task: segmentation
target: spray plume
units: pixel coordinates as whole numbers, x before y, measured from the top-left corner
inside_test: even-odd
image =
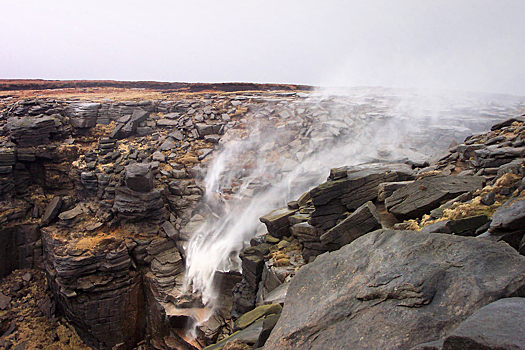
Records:
[[[347,92],[340,95],[321,91],[302,101],[294,100],[278,106],[291,116],[280,113],[281,118],[269,117],[268,109],[262,108],[253,112],[253,122],[251,132],[236,140],[225,144],[222,151],[209,167],[205,180],[205,221],[192,237],[187,248],[186,285],[202,295],[203,302],[212,308],[215,300],[214,276],[217,271],[241,271],[239,253],[255,235],[266,233],[258,219],[272,210],[286,205],[287,201],[298,198],[301,194],[325,180],[330,168],[376,161],[402,161],[408,158],[427,158],[438,149],[446,148],[452,139],[460,141],[473,131],[466,127],[474,114],[479,129],[479,110],[491,105],[470,96],[451,100],[451,96],[439,95],[423,98],[418,93],[406,92],[403,98],[381,89],[380,94],[365,90],[355,92],[349,97]],[[493,114],[492,118],[501,119],[506,117]],[[495,120],[488,118],[485,124],[490,125]],[[516,101],[512,100],[506,104],[516,106]],[[434,133],[433,138],[429,138],[429,131]],[[443,126],[444,122],[456,125]]]

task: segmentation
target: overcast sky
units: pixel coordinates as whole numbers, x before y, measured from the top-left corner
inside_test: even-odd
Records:
[[[259,82],[341,86],[429,87],[474,91],[498,92],[525,95],[525,0],[385,0],[381,1],[289,0],[272,1],[232,0],[150,0],[146,1],[120,0],[0,0],[0,78],[148,80],[191,82]]]

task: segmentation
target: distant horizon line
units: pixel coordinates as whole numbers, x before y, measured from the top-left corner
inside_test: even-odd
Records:
[[[226,92],[245,91],[262,91],[267,90],[274,91],[281,90],[296,91],[335,90],[378,89],[425,91],[442,91],[472,94],[482,94],[518,97],[525,97],[520,95],[505,93],[481,91],[468,91],[445,88],[399,87],[376,85],[342,86],[327,86],[287,83],[229,81],[223,82],[194,82],[172,81],[150,80],[126,80],[104,79],[54,79],[32,78],[0,78],[0,91],[33,90],[46,90],[66,88],[114,87],[127,88],[145,88],[163,90],[169,90],[193,92],[199,92],[209,90],[214,90]],[[39,86],[35,85],[36,82],[49,83]],[[58,86],[52,83],[58,83]]]

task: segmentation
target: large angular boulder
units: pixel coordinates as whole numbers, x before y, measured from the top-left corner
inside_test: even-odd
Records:
[[[76,128],[85,128],[94,127],[96,124],[99,112],[101,105],[100,103],[86,102],[84,103],[74,103],[66,108],[66,113],[70,120],[71,125]]]
[[[433,176],[420,179],[397,190],[390,197],[386,198],[385,203],[387,210],[400,219],[410,219],[419,217],[438,207],[447,200],[454,198],[463,193],[474,191],[483,187],[485,179],[479,176]]]
[[[135,191],[142,192],[150,192],[153,188],[153,175],[151,169],[150,163],[137,163],[126,166],[125,171],[125,176],[126,186],[131,189]]]
[[[334,226],[339,219],[343,218],[345,212],[349,210],[355,210],[368,201],[373,200],[378,196],[378,188],[381,183],[411,180],[414,174],[413,170],[406,164],[368,164],[335,169],[332,169],[330,177],[328,181],[314,188],[310,191],[310,195],[315,208],[310,223],[315,227],[327,230]]]
[[[443,338],[478,309],[500,298],[525,295],[525,258],[506,244],[472,237],[463,237],[441,234],[428,234],[411,231],[378,230],[361,237],[337,251],[321,255],[313,262],[300,269],[292,281],[288,291],[282,315],[263,349],[407,349],[418,344]]]
[[[493,232],[509,231],[518,230],[525,230],[524,226],[525,222],[525,198],[520,199],[512,199],[503,204],[494,214],[492,217],[492,221],[490,227],[490,231]]]
[[[135,133],[139,125],[146,120],[149,115],[149,113],[141,109],[136,109],[138,110],[134,110],[130,118],[129,119],[120,130],[120,134],[121,133],[123,137],[128,137]]]
[[[475,349],[498,350],[525,349],[525,330],[523,327],[523,316],[525,313],[525,298],[505,298],[490,304],[478,310],[449,335],[444,341],[443,346],[443,350],[456,350]]]
[[[56,123],[54,118],[51,116],[43,116],[39,117],[34,117],[12,118],[8,120],[7,126],[10,132],[11,139],[20,147],[35,147],[40,145],[49,143],[52,134],[57,133]]]
[[[378,211],[373,203],[369,201],[360,207],[348,217],[340,223],[325,233],[320,237],[320,241],[330,250],[336,250],[345,245],[350,243],[359,237],[374,230],[381,228],[381,219]]]
[[[284,208],[277,209],[264,216],[260,218],[260,221],[266,225],[268,232],[275,237],[281,238],[284,236],[290,236],[290,228],[289,217],[295,214],[297,210],[292,210],[286,207]]]

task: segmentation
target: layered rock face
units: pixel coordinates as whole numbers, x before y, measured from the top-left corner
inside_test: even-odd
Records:
[[[166,220],[167,216],[167,210],[165,209],[160,190],[154,188],[152,165],[147,163],[138,163],[127,166],[125,170],[125,185],[117,186],[115,190],[115,199],[114,208],[119,218],[127,220],[136,221],[147,218],[153,221],[162,222]]]
[[[321,254],[351,246],[370,231],[412,217],[418,221],[399,223],[397,227],[442,225],[428,231],[475,232],[486,224],[490,240],[510,242],[517,250],[521,248],[521,203],[515,191],[521,191],[522,163],[522,123],[519,119],[496,126],[491,135],[470,137],[465,144],[458,145],[437,162],[426,162],[422,155],[401,144],[374,144],[370,151],[353,150],[350,161],[335,159],[337,165],[357,164],[333,169],[325,183],[319,184],[322,174],[317,156],[328,158],[321,152],[330,146],[341,151],[345,144],[359,145],[385,137],[380,133],[403,126],[389,111],[402,97],[386,92],[361,91],[349,96],[329,96],[291,92],[269,92],[183,95],[159,100],[135,101],[87,101],[29,100],[4,103],[0,121],[0,243],[0,278],[19,268],[44,268],[58,313],[68,319],[87,345],[100,349],[195,349],[210,345],[220,349],[230,340],[262,347],[279,318],[289,288],[306,264],[336,253]],[[227,215],[227,205],[257,203],[269,190],[288,177],[293,180],[284,192],[305,194],[286,204],[281,199],[262,220],[268,234],[251,239],[255,232],[247,234],[235,249],[242,272],[224,270],[214,276],[218,292],[214,314],[185,282],[188,243],[199,234],[203,224]],[[457,110],[444,116],[446,127],[421,127],[399,137],[403,142],[414,141],[413,146],[424,152],[448,146],[452,140],[461,141],[467,134],[516,114],[516,110],[487,103],[488,116],[479,120],[476,110],[461,109],[463,125],[457,125]],[[477,190],[490,210],[474,213],[483,219],[470,220],[475,216],[456,217],[446,212],[478,197]],[[216,185],[208,180],[221,151],[232,151],[237,144],[249,145],[229,157]],[[435,181],[430,191],[439,192],[425,208],[409,195]],[[411,207],[416,202],[414,212],[395,212],[400,207]],[[186,336],[188,327],[197,335],[193,340]]]
[[[45,263],[46,270],[50,279],[50,286],[55,296],[59,309],[76,328],[80,336],[91,346],[98,349],[115,347],[132,348],[144,337],[145,327],[145,313],[144,292],[142,286],[142,278],[139,272],[132,269],[131,257],[125,242],[111,239],[101,240],[93,248],[85,249],[68,250],[64,241],[51,232],[44,231]]]

